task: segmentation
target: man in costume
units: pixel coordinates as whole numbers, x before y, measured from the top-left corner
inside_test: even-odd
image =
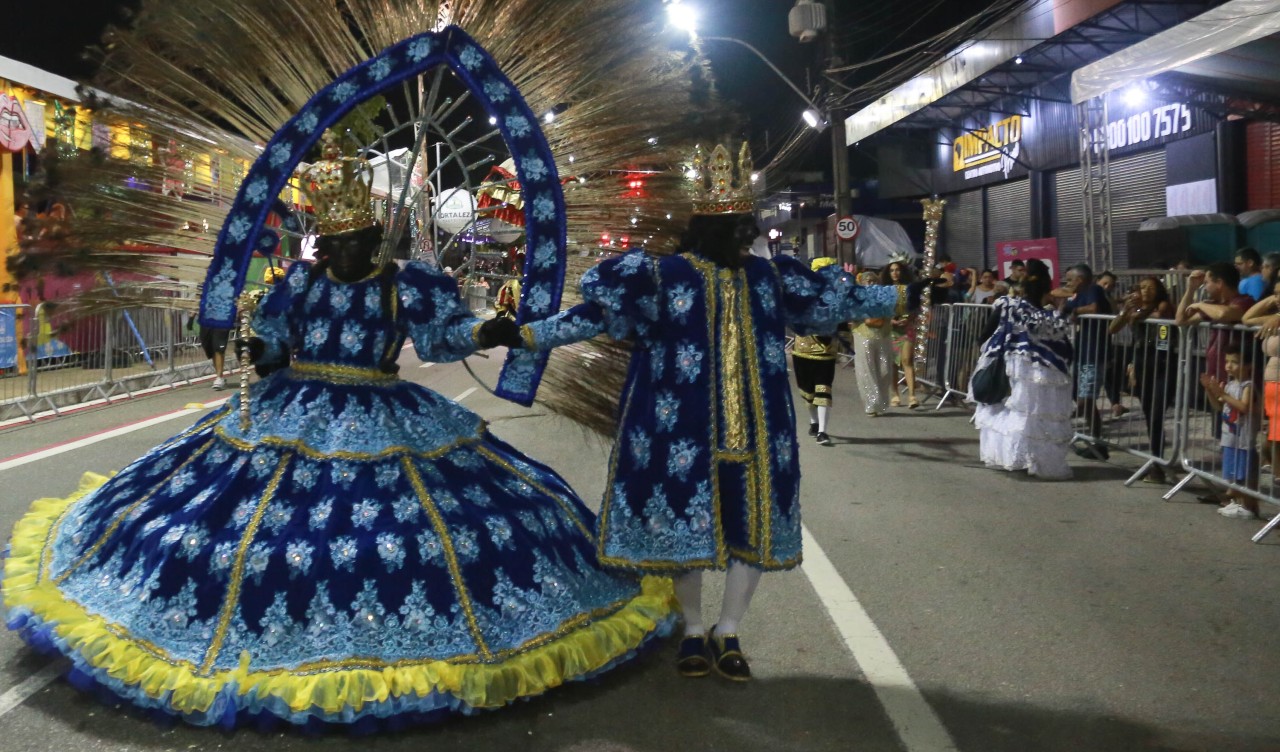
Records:
[[[809,424],[808,435],[824,446],[830,446],[831,442],[826,430],[829,411],[832,403],[832,388],[839,345],[835,336],[815,335],[796,335],[792,348],[792,360],[797,386],[808,408]],[[836,263],[836,259],[829,257],[820,257],[812,260],[811,269],[815,271]]]
[[[815,273],[790,256],[767,260],[748,254],[759,232],[752,218],[751,160],[745,143],[734,160],[725,145],[695,151],[693,169],[696,174],[694,212],[678,254],[659,258],[637,250],[601,262],[582,277],[582,304],[520,329],[524,347],[538,352],[606,333],[615,339],[631,339],[634,345],[599,523],[598,555],[602,564],[676,577],[676,592],[685,618],[685,637],[678,654],[678,670],[686,676],[704,676],[712,671],[737,682],[751,678],[736,632],[763,572],[794,568],[801,561],[801,531],[798,499],[799,461],[784,342],[787,326],[800,334],[830,334],[841,321],[891,315],[898,296],[895,288],[857,286],[850,274],[833,265]],[[702,571],[728,569],[720,617],[709,637],[701,616]]]

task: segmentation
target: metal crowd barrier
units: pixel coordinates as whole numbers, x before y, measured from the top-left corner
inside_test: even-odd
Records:
[[[947,305],[946,346],[943,352],[943,363],[939,369],[944,376],[943,383],[945,391],[938,407],[954,394],[963,403],[969,393],[969,380],[977,362],[981,346],[984,340],[982,336],[988,324],[992,309],[990,304],[957,303]]]
[[[1162,496],[1169,501],[1197,478],[1217,489],[1233,491],[1269,504],[1280,504],[1280,487],[1273,472],[1280,469],[1280,358],[1269,383],[1262,346],[1254,327],[1201,324],[1193,327],[1179,327],[1171,320],[1151,320],[1123,326],[1113,314],[1080,316],[1073,369],[1078,409],[1075,441],[1123,451],[1145,462],[1124,484],[1128,485],[1155,472],[1168,477],[1176,467],[1186,474]],[[1242,397],[1247,391],[1249,408],[1243,411],[1211,398],[1202,380],[1205,375]],[[1224,362],[1230,352],[1238,353],[1240,372],[1228,374]],[[1280,521],[1279,515],[1254,536],[1254,542],[1263,539]],[[1228,459],[1223,446],[1240,451]],[[1272,396],[1267,396],[1267,383],[1274,384]]]
[[[199,343],[198,329],[186,325],[191,316],[180,311],[156,308],[129,309],[87,318],[76,325],[75,349],[40,333],[45,311],[43,302],[31,310],[25,306],[0,307],[0,357],[4,351],[4,308],[16,308],[21,317],[16,358],[20,363],[13,368],[0,368],[0,421],[33,420],[40,414],[57,414],[68,405],[114,398],[158,387],[175,387],[211,373],[212,368]]]
[[[941,395],[935,409],[940,409],[946,402],[950,395],[946,386],[946,351],[952,304],[940,304],[930,308],[926,331],[925,361],[914,363],[914,378],[918,392],[921,386]],[[917,330],[914,317],[908,323],[908,332],[913,333]],[[917,394],[917,398],[924,404],[926,399]],[[914,353],[914,343],[912,349]]]

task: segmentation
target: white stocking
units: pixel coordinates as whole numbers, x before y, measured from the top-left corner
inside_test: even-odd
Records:
[[[729,567],[726,578],[724,595],[720,617],[715,629],[716,635],[720,636],[736,634],[740,622],[745,615],[762,574],[761,570],[735,560]]]
[[[824,433],[826,432],[828,412],[830,411],[828,406],[816,406],[818,429],[819,432]]]
[[[819,412],[820,408],[812,404],[808,404],[809,420],[811,424],[818,423],[819,421]]]
[[[686,573],[675,578],[674,583],[675,592],[684,616],[685,626],[685,637],[705,635],[701,612],[702,578],[702,571],[694,571]]]

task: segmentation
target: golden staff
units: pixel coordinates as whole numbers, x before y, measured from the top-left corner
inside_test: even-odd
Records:
[[[252,359],[248,346],[248,341],[252,334],[251,323],[252,316],[261,297],[261,293],[257,291],[247,291],[241,294],[238,305],[240,314],[239,318],[238,337],[242,344],[239,354],[240,376],[239,393],[240,397],[239,412],[242,431],[249,431],[251,414],[249,396],[249,388],[250,374],[253,367]]]

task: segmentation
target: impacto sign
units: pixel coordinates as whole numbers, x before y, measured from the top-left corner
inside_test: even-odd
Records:
[[[1020,153],[1020,146],[1023,135],[1023,115],[1012,115],[985,128],[963,134],[955,139],[952,146],[953,172],[963,173],[965,181],[1002,171],[1007,178]]]

